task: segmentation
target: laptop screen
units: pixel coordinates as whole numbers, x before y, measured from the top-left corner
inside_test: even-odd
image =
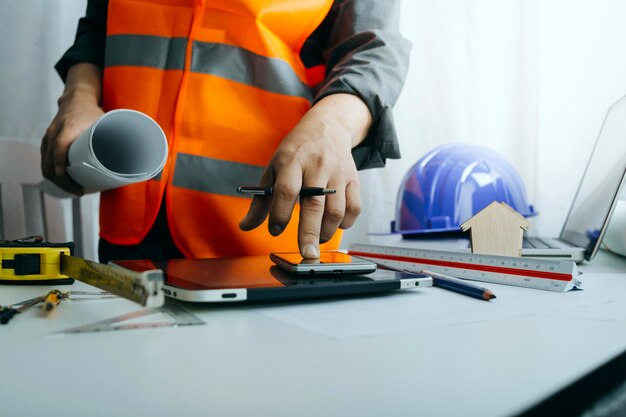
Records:
[[[595,255],[620,191],[626,169],[626,95],[612,106],[608,111],[599,135],[561,233],[560,238],[574,245],[585,249],[585,257],[588,261]]]

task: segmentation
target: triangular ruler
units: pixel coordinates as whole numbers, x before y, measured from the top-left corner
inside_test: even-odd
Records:
[[[202,325],[206,323],[198,317],[182,307],[177,305],[172,304],[156,308],[144,309],[85,325],[67,329],[54,333],[57,334],[70,334],[94,332],[122,330],[127,330],[166,327],[172,327],[196,325]],[[148,321],[151,316],[157,320]]]

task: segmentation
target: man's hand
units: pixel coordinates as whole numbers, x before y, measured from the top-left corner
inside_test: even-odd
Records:
[[[41,147],[41,167],[44,176],[66,191],[78,195],[83,195],[83,189],[66,174],[68,152],[70,145],[90,126],[102,115],[103,111],[99,106],[102,74],[99,68],[90,64],[77,64],[71,68],[68,74],[65,91],[58,101],[59,109],[57,114],[43,137]]]
[[[260,186],[274,186],[273,196],[254,196],[249,212],[240,223],[241,230],[251,230],[259,226],[269,216],[268,229],[273,236],[280,235],[289,222],[302,187],[323,187],[337,190],[337,194],[301,198],[298,243],[303,258],[319,258],[319,244],[330,240],[338,228],[347,229],[353,225],[361,211],[358,174],[350,150],[363,140],[371,123],[370,111],[358,97],[346,94],[336,94],[324,98],[311,108],[294,129],[284,138],[262,176]]]

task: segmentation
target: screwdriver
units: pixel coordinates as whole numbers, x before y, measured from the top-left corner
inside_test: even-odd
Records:
[[[47,294],[33,298],[5,307],[0,306],[0,324],[4,325],[8,323],[15,315],[21,313],[26,310],[42,302],[47,298]]]
[[[94,292],[84,291],[67,291],[53,290],[45,295],[36,297],[4,307],[0,305],[0,324],[6,324],[16,315],[26,310],[43,302],[42,308],[45,314],[49,313],[59,305],[61,301],[67,300],[80,301],[85,301],[97,299],[118,298],[117,296],[105,291]],[[86,297],[72,299],[71,295],[86,295],[97,296],[92,298]]]
[[[65,293],[58,290],[51,290],[45,297],[44,303],[42,306],[44,313],[47,314],[51,312],[57,306],[58,306],[62,299],[66,299],[69,298],[69,293]]]

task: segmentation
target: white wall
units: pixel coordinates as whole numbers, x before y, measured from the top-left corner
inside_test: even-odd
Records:
[[[555,221],[539,223],[542,228],[559,231],[563,222],[608,107],[626,93],[626,2],[616,0],[588,1],[551,0],[541,3],[540,27],[541,31],[540,58],[540,81],[538,110],[540,117],[539,141],[538,190],[535,200],[549,217],[554,216]]]
[[[463,141],[491,147],[509,159],[523,176],[531,202],[541,214],[533,220],[533,228],[541,233],[558,234],[607,109],[626,92],[626,2],[615,0],[507,0],[404,0],[401,18],[401,31],[413,44],[409,76],[395,112],[403,157],[400,161],[388,161],[386,169],[361,172],[364,213],[355,227],[346,234],[343,245],[366,238],[368,232],[389,231],[389,222],[394,216],[397,190],[404,174],[415,161],[429,149],[449,141]]]

